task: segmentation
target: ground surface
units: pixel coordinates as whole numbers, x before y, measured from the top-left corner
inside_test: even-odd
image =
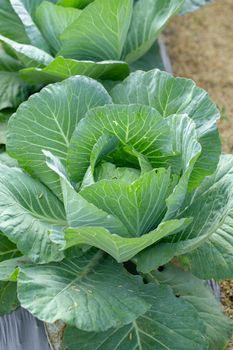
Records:
[[[219,124],[224,152],[233,153],[233,0],[216,0],[211,4],[194,13],[183,16],[174,18],[167,29],[165,38],[172,63],[174,75],[192,78],[201,87],[207,90],[222,112],[222,119]],[[227,281],[221,284],[222,290],[222,301],[224,305],[226,313],[233,319],[233,281]],[[228,349],[233,350],[233,339]]]

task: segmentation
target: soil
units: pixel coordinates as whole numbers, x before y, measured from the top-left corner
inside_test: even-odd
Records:
[[[174,74],[178,76],[182,76],[191,78],[201,87],[207,90],[222,112],[222,120],[220,124],[220,129],[223,141],[223,151],[233,153],[233,54],[233,0],[215,0],[213,3],[204,7],[198,11],[178,17],[174,18],[166,31],[166,39],[168,46],[168,50],[172,63]]]
[[[172,64],[174,75],[191,78],[201,87],[207,90],[221,111],[221,119],[219,123],[223,152],[228,153],[233,153],[233,52],[233,0],[215,0],[213,3],[204,7],[197,12],[174,18],[166,30],[165,35],[165,39]],[[233,280],[231,281],[226,281],[221,284],[221,299],[224,306],[226,314],[233,319]],[[233,338],[227,349],[233,350]]]

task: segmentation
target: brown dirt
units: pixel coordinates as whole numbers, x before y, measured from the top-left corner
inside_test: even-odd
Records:
[[[225,312],[230,318],[233,322],[233,280],[228,280],[221,283],[221,301],[224,306]],[[232,339],[229,344],[228,350],[233,350],[233,336]]]
[[[165,39],[168,47],[168,51],[173,67],[174,75],[191,78],[201,87],[208,91],[210,95],[216,103],[221,111],[222,117],[219,123],[219,127],[222,139],[223,152],[233,153],[233,0],[216,0],[211,4],[204,7],[197,12],[174,18],[171,22],[165,33]],[[222,290],[222,295],[221,300],[224,305],[226,313],[233,319],[233,281],[226,281],[221,284]],[[228,349],[233,350],[233,338]]]
[[[175,75],[192,78],[201,87],[207,90],[222,111],[223,117],[219,127],[223,138],[223,151],[233,153],[233,0],[215,0],[212,4],[204,7],[198,11],[181,17],[175,17],[166,31],[168,46],[168,50],[172,63]]]

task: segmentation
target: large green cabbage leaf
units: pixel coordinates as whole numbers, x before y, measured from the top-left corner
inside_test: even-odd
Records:
[[[227,226],[231,224],[230,215],[233,203],[232,199],[233,189],[232,183],[233,177],[233,157],[229,155],[224,155],[221,158],[216,172],[211,176],[206,178],[198,188],[186,197],[178,217],[189,216],[193,217],[193,220],[189,227],[171,239],[161,242],[157,245],[149,248],[141,253],[138,257],[138,268],[144,272],[149,272],[168,262],[175,256],[184,255],[181,260],[199,276],[205,278],[213,277],[219,279],[224,278],[228,275],[232,276],[231,267],[231,254],[232,250],[229,246],[219,234],[225,234],[229,240],[231,236],[231,232]],[[214,258],[211,254],[215,252],[211,242],[217,238],[218,242],[216,248],[218,251]],[[226,267],[226,262],[229,258],[229,267]],[[186,258],[185,253],[189,253]],[[198,261],[199,257],[202,260]]]
[[[150,310],[133,322],[121,328],[111,329],[106,332],[97,333],[91,332],[84,332],[74,328],[69,327],[65,330],[64,343],[64,348],[68,347],[69,350],[83,349],[92,350],[108,350],[109,348],[119,350],[152,350],[156,349],[161,350],[165,349],[174,350],[194,350],[198,349],[203,350],[208,350],[208,343],[204,336],[205,332],[205,326],[202,320],[198,316],[197,311],[190,305],[184,301],[177,298],[172,292],[171,287],[153,284],[150,284],[145,287],[145,299],[153,305]]]
[[[231,210],[227,216],[223,220],[214,233],[210,236],[208,240],[206,241],[196,249],[189,253],[185,255],[179,257],[180,262],[186,266],[197,276],[204,279],[209,279],[213,278],[217,280],[229,279],[233,279],[233,255],[232,251],[233,243],[233,214]]]
[[[130,275],[118,264],[109,257],[106,258],[101,251],[90,251],[81,257],[70,259],[66,259],[59,263],[52,263],[44,265],[30,265],[22,267],[18,279],[18,296],[21,304],[38,317],[43,320],[51,323],[57,320],[62,320],[83,330],[90,331],[103,331],[113,327],[121,326],[130,322],[140,315],[145,313],[150,307],[150,301],[145,301],[139,288],[142,283],[141,278]]]
[[[3,275],[0,271],[0,315],[3,315],[10,312],[16,308],[19,304],[19,302],[17,296],[17,292],[16,283],[8,280],[7,279],[5,275]],[[9,260],[21,255],[16,246],[6,237],[0,232],[0,264],[2,263],[9,262]]]

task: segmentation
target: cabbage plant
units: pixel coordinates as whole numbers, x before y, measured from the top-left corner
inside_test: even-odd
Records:
[[[61,319],[66,325],[63,341],[63,349],[140,350],[162,349],[183,350],[223,350],[232,332],[232,325],[223,314],[220,306],[202,279],[233,278],[232,234],[233,184],[233,156],[222,155],[216,123],[219,118],[219,111],[204,90],[200,89],[191,80],[173,77],[156,69],[148,72],[136,71],[108,92],[100,83],[88,77],[78,76],[47,86],[24,102],[10,119],[7,140],[7,153],[0,154],[0,228],[1,232],[0,251],[0,313],[3,314],[21,305],[41,320],[51,323]]]
[[[47,0],[0,0],[0,39],[2,46],[0,53],[0,109],[15,108],[31,94],[46,84],[62,80],[77,74],[105,80],[123,80],[129,73],[130,67],[135,70],[142,67],[147,70],[148,60],[152,61],[155,68],[156,62],[156,50],[153,44],[156,39],[170,18],[180,11],[184,12],[194,9],[203,4],[203,0],[198,2],[179,0],[91,0]]]
[[[149,70],[155,67],[164,69],[158,44],[153,43],[170,18],[178,12],[184,13],[204,4],[202,0],[194,5],[192,1],[177,0],[173,1],[169,0],[141,0],[137,1],[129,0],[59,0],[0,0],[0,6],[0,111],[0,144],[5,144],[6,135],[5,131],[8,119],[18,105],[43,86],[49,83],[60,81],[76,74],[88,76],[105,81],[111,80],[110,86],[114,81],[124,79],[131,71],[139,69]]]
[[[0,52],[0,78],[2,83],[0,93],[0,109],[17,107],[30,94],[44,85],[65,79],[76,74],[89,76],[96,79],[111,80],[123,80],[129,73],[129,64],[139,60],[151,47],[161,31],[171,17],[178,12],[182,5],[184,0],[139,0],[135,2],[131,0],[81,0],[76,1],[64,0],[53,1],[39,0],[0,0],[0,41],[3,45],[4,50]]]

